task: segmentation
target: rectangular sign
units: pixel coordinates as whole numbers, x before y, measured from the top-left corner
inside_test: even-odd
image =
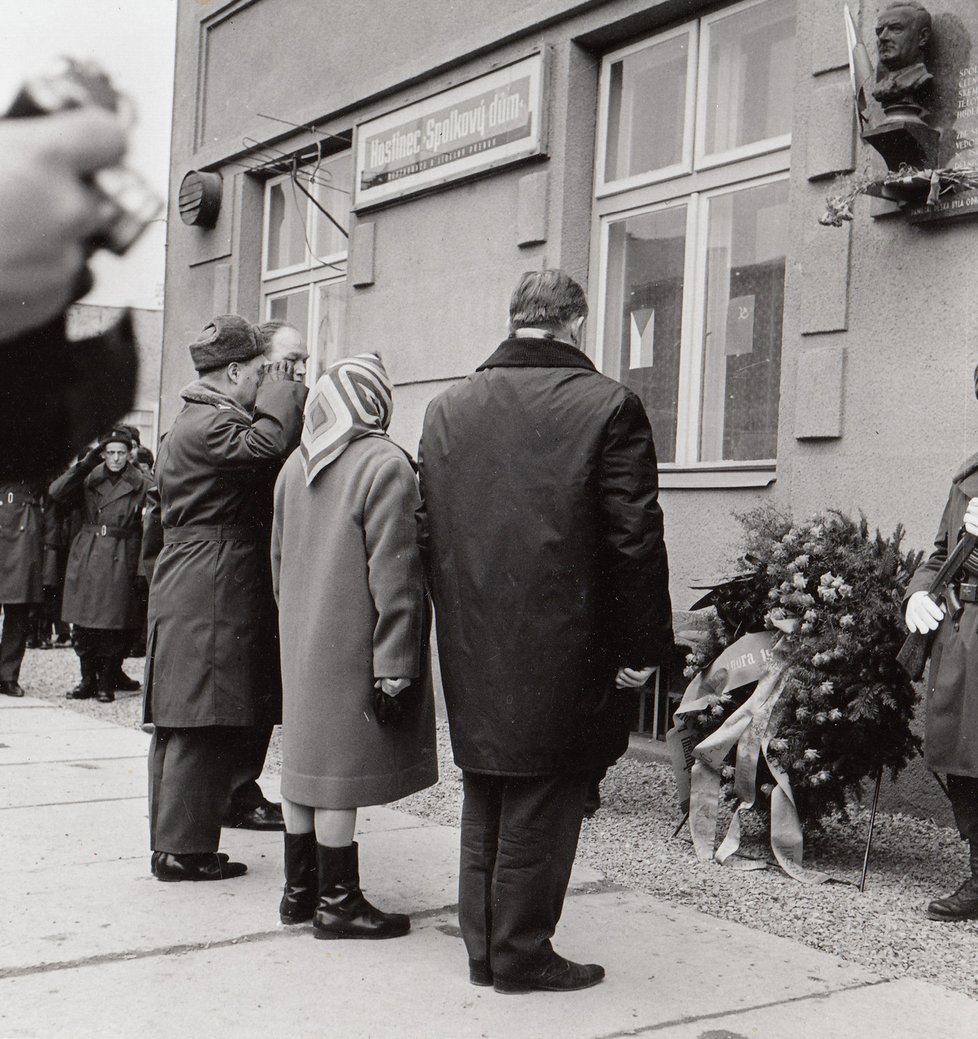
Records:
[[[356,210],[430,189],[458,179],[544,153],[543,114],[544,56],[541,52],[397,110],[359,124],[356,129],[356,163],[353,204]]]

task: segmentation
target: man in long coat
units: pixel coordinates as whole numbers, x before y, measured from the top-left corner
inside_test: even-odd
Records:
[[[603,967],[569,962],[555,953],[550,941],[560,917],[590,783],[627,748],[629,702],[622,689],[640,687],[672,646],[668,570],[652,434],[643,406],[633,392],[599,373],[577,345],[588,306],[581,287],[558,270],[525,274],[511,299],[511,335],[474,374],[434,398],[424,419],[420,463],[426,532],[441,668],[455,761],[463,771],[462,841],[458,911],[473,983],[506,992],[581,989],[602,980]]]
[[[43,602],[44,500],[45,487],[36,480],[10,480],[0,482],[0,601],[3,611],[3,626],[0,638],[0,694],[17,697],[26,695],[19,683],[20,670],[26,648],[30,612],[33,605]]]
[[[936,537],[934,552],[918,569],[908,587],[905,600],[907,624],[911,631],[935,632],[927,680],[924,749],[925,763],[935,773],[947,773],[947,788],[957,826],[970,851],[970,874],[954,893],[930,902],[926,914],[934,920],[962,920],[978,918],[978,550],[972,551],[954,588],[960,609],[949,610],[929,597],[926,589],[964,530],[978,536],[978,453],[967,460],[954,477]],[[978,372],[976,368],[976,392],[978,396]]]
[[[62,620],[75,626],[75,647],[80,660],[81,683],[65,695],[72,700],[96,697],[101,702],[113,702],[116,689],[139,687],[122,672],[122,663],[138,623],[138,592],[136,578],[142,530],[142,513],[151,480],[129,462],[132,439],[124,429],[114,429],[100,438],[99,445],[52,483],[48,493],[59,508],[78,507],[82,512],[82,524],[72,542],[68,556],[62,606]]]
[[[284,459],[298,444],[306,388],[293,380],[294,366],[288,359],[266,364],[267,343],[258,328],[235,314],[215,317],[189,349],[200,378],[182,392],[184,407],[161,444],[156,467],[157,485],[148,508],[145,556],[151,560],[159,544],[157,524],[162,526],[162,547],[151,571],[144,720],[156,724],[150,755],[150,829],[153,873],[161,880],[218,880],[243,873],[246,867],[217,855],[222,820],[232,781],[241,760],[251,758],[257,734],[268,734],[281,715],[281,688],[276,616],[269,562],[273,484]]]

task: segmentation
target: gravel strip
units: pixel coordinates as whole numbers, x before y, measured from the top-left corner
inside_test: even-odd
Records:
[[[717,917],[792,939],[863,965],[886,977],[912,976],[978,997],[978,920],[952,924],[927,920],[923,910],[930,899],[954,890],[967,873],[966,846],[953,830],[909,816],[878,813],[866,892],[858,893],[868,822],[868,809],[859,805],[852,808],[853,825],[833,821],[806,841],[806,865],[830,873],[838,882],[809,887],[791,880],[775,869],[742,872],[695,860],[687,828],[676,838],[671,837],[679,821],[671,770],[660,763],[625,759],[613,768],[602,785],[603,808],[583,828],[578,857],[617,883]],[[72,651],[28,651],[20,680],[29,694],[127,727],[140,727],[141,694],[120,694],[114,704],[63,700],[64,692],[78,681],[78,662]],[[397,807],[438,823],[457,826],[461,796],[460,774],[452,762],[446,725],[441,723],[438,734],[442,779],[436,786],[400,801]],[[757,857],[770,857],[759,822],[746,816],[744,852]],[[276,729],[265,767],[272,775],[281,771],[280,739]],[[125,669],[130,676],[141,678],[142,660],[128,660]]]

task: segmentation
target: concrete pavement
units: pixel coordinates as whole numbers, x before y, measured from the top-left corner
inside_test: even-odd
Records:
[[[608,884],[592,868],[576,868],[556,944],[567,957],[604,963],[609,977],[598,987],[578,993],[505,996],[469,985],[454,911],[458,831],[383,807],[360,813],[362,887],[381,908],[412,913],[413,931],[404,939],[376,942],[316,942],[309,927],[283,928],[276,919],[281,879],[281,835],[239,831],[226,832],[222,848],[250,865],[246,877],[215,884],[161,884],[150,877],[145,798],[147,736],[37,700],[0,698],[0,1037],[225,1037],[457,1039],[596,1039],[640,1035],[685,1039],[966,1037],[978,1035],[978,1002],[916,980],[884,978],[827,954]],[[277,784],[271,778],[262,785],[273,795]]]

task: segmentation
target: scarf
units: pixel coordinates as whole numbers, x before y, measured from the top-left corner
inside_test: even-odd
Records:
[[[392,385],[379,355],[367,353],[340,360],[329,367],[313,388],[306,404],[299,450],[308,487],[320,472],[337,459],[352,441],[370,435],[386,436],[392,413]]]

